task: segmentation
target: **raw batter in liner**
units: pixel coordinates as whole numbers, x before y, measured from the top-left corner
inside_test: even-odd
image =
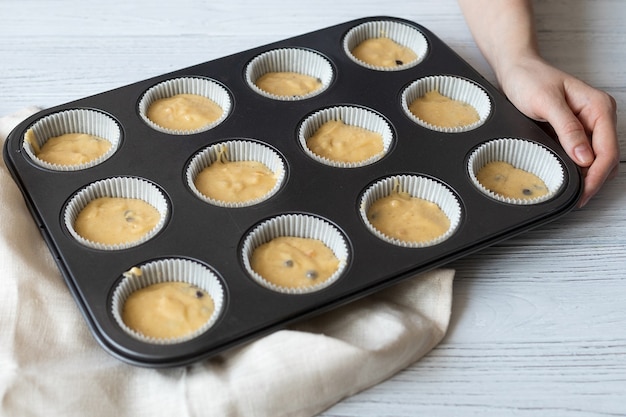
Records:
[[[313,92],[322,87],[322,82],[317,78],[304,74],[293,72],[270,72],[265,74],[256,80],[255,84],[264,91],[277,96],[288,96],[292,97],[303,96]]]
[[[224,148],[220,153],[217,160],[200,172],[194,180],[194,185],[203,195],[216,200],[228,202],[243,202],[253,200],[263,196],[273,189],[277,180],[276,175],[262,163],[255,161],[228,161]]]
[[[352,50],[352,54],[358,59],[370,65],[385,67],[393,67],[410,63],[414,61],[418,58],[414,51],[407,47],[403,46],[392,40],[386,37],[380,37],[378,38],[371,38],[362,42]]]
[[[549,190],[543,181],[537,176],[529,172],[519,169],[508,163],[500,161],[495,161],[487,164],[477,172],[476,176],[479,182],[486,188],[493,192],[508,198],[521,199],[533,199],[548,194]]]
[[[32,147],[36,156],[41,160],[50,163],[65,166],[78,165],[86,163],[94,160],[105,154],[112,146],[108,140],[93,135],[82,133],[69,133],[54,137],[49,138],[41,147],[39,147],[32,130],[28,130],[25,135],[25,139]]]
[[[74,230],[82,237],[93,242],[111,245],[133,242],[139,240],[156,226],[160,219],[160,213],[149,204],[139,199],[108,197],[101,197],[89,202],[79,213],[74,224]]]
[[[338,268],[339,261],[332,251],[322,242],[316,239],[293,237],[277,237],[255,249],[250,259],[251,267],[267,281],[282,287],[295,288],[309,287],[318,285],[332,276]]]
[[[217,103],[203,96],[192,94],[178,94],[171,97],[155,100],[149,107],[146,115],[151,121],[164,128],[185,131],[199,129],[216,121],[221,117],[223,110]]]
[[[424,96],[415,99],[409,106],[409,110],[417,117],[433,126],[446,127],[458,127],[467,126],[479,121],[480,117],[477,111],[470,105],[461,101],[452,99],[442,95],[436,90],[427,92]]]
[[[313,152],[318,155],[334,161],[343,162],[358,162],[366,160],[383,152],[384,148],[382,135],[357,126],[348,125],[339,120],[332,120],[323,124],[307,141],[307,147]]]
[[[197,330],[209,320],[214,312],[214,302],[207,292],[193,285],[182,282],[164,282],[145,287],[132,293],[124,303],[122,318],[125,324],[130,328],[148,337],[161,338],[175,338],[187,335]]]
[[[450,228],[450,221],[437,204],[420,198],[412,197],[407,193],[395,191],[388,196],[378,199],[372,204],[367,213],[367,218],[375,228],[387,236],[406,242],[428,242],[444,234]]]

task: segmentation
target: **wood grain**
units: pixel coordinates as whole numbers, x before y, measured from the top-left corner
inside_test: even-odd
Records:
[[[387,381],[347,399],[322,414],[327,417],[367,416],[625,416],[626,408],[626,266],[626,164],[622,163],[620,175],[583,209],[451,264],[457,271],[451,325],[445,340],[422,360]],[[0,115],[4,115],[29,105],[56,105],[226,55],[363,16],[392,15],[419,21],[437,34],[493,83],[493,74],[476,47],[454,1],[339,1],[293,2],[288,0],[207,2],[197,0],[84,2],[77,0],[1,0],[0,5]],[[618,128],[623,162],[626,155],[624,109],[626,105],[626,3],[622,0],[536,0],[535,5],[539,40],[544,56],[554,64],[615,96],[619,109]]]

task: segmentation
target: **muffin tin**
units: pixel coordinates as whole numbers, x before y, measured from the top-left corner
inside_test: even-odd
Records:
[[[580,171],[543,127],[521,115],[501,93],[423,25],[395,17],[377,16],[354,20],[183,69],[41,111],[25,120],[7,137],[3,156],[73,295],[96,339],[109,353],[129,363],[150,367],[178,366],[211,356],[300,320],[344,304],[412,276],[434,268],[563,215],[574,207],[582,191]],[[173,343],[160,343],[132,335],[119,320],[120,286],[128,292],[124,274],[134,267],[147,268],[180,263],[210,271],[212,285],[219,288],[219,308],[214,321],[194,337]],[[280,291],[261,283],[251,270],[246,257],[264,229],[276,234],[276,223],[284,222],[294,234],[316,236],[320,225],[331,231],[343,264],[339,273],[328,285],[302,292]],[[220,205],[199,197],[189,184],[192,162],[213,145],[249,142],[268,149],[280,159],[281,181],[269,197],[246,205]],[[140,184],[158,201],[163,222],[154,233],[136,244],[110,248],[79,241],[71,227],[72,217],[85,196],[105,192],[109,183]],[[375,193],[385,193],[394,181],[409,183],[414,192],[439,203],[453,219],[452,229],[442,238],[424,245],[404,245],[375,233],[362,212]],[[95,163],[70,170],[39,163],[24,138],[26,132],[48,117],[59,118],[75,124],[82,114],[103,117],[115,149]],[[330,113],[358,118],[363,113],[386,133],[385,155],[363,164],[330,164],[309,154],[303,138],[313,117]],[[549,198],[527,203],[497,198],[477,185],[473,170],[480,161],[507,158],[520,159],[533,171],[536,152],[549,154],[550,163],[557,165],[540,175],[556,176]],[[226,116],[206,129],[190,132],[178,132],[155,128],[142,117],[146,100],[160,94],[159,85],[178,91],[192,88],[219,94]],[[451,79],[455,91],[467,85],[484,95],[481,122],[469,128],[436,130],[406,113],[406,97],[425,84],[443,89]],[[421,48],[417,62],[389,69],[366,66],[349,54],[355,38],[378,32],[401,38],[408,31],[419,35],[414,48]],[[303,98],[276,97],[258,92],[250,83],[266,65],[297,65],[301,72],[314,65],[324,82],[323,90]],[[301,65],[312,56],[323,63]],[[506,144],[506,151],[498,151],[500,141]],[[267,63],[267,56],[279,64]]]

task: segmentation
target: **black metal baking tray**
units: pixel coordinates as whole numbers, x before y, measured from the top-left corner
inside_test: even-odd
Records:
[[[522,115],[500,92],[434,34],[420,24],[395,17],[379,16],[354,20],[183,69],[41,111],[19,124],[7,138],[3,157],[94,336],[109,353],[129,363],[150,367],[179,366],[211,356],[300,320],[360,298],[409,277],[434,268],[559,217],[574,207],[582,190],[580,171],[558,144],[539,125]],[[214,270],[225,287],[226,305],[217,323],[205,333],[190,341],[173,345],[158,345],[141,342],[125,334],[113,319],[110,309],[112,291],[126,270],[150,260],[179,256],[199,261]],[[279,294],[255,283],[243,269],[240,254],[241,242],[246,233],[263,220],[286,213],[307,213],[326,219],[344,233],[349,243],[350,263],[341,278],[324,290],[300,295]],[[70,196],[94,181],[115,176],[140,177],[159,185],[171,204],[170,218],[162,231],[148,242],[126,250],[108,251],[86,248],[73,239],[63,225],[62,212]],[[388,175],[413,173],[437,179],[455,192],[461,204],[462,214],[459,227],[451,237],[438,245],[422,248],[404,248],[381,241],[366,229],[358,214],[359,196],[369,184]],[[229,138],[248,138],[269,144],[283,156],[287,165],[287,181],[273,198],[251,207],[231,209],[211,206],[192,195],[185,183],[184,167],[198,150]],[[469,153],[485,141],[504,137],[524,138],[550,149],[563,165],[566,179],[560,192],[550,200],[530,205],[507,204],[487,197],[470,182],[466,166]],[[37,119],[64,109],[94,109],[112,116],[122,127],[122,143],[115,155],[100,165],[76,172],[57,172],[35,166],[22,149],[23,134]],[[392,125],[395,143],[388,155],[372,165],[351,169],[334,168],[316,162],[304,154],[297,140],[297,129],[304,117],[317,109],[346,103],[365,107],[383,115]],[[177,138],[151,129],[138,115],[138,100],[147,89],[162,81],[182,76],[206,76],[226,86],[233,99],[233,109],[225,121],[209,131]],[[493,111],[484,125],[464,133],[440,133],[418,126],[401,111],[400,91],[411,82],[422,77],[442,74],[461,77],[479,84],[490,97]],[[332,63],[335,73],[331,86],[322,94],[301,101],[277,101],[254,93],[244,81],[244,66],[259,53],[282,47],[306,48],[322,54]],[[382,72],[365,68],[348,59],[342,48],[342,37],[357,24],[374,20],[400,21],[419,29],[428,41],[428,54],[420,64],[402,71]]]

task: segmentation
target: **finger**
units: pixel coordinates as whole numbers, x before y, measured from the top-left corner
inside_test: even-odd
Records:
[[[597,134],[595,132],[593,142],[597,155],[595,160],[591,166],[584,170],[584,191],[579,203],[579,207],[583,207],[600,189],[605,182],[615,177],[619,170],[619,149],[616,142],[610,139],[613,131],[611,130],[609,135],[600,138],[596,139]]]
[[[578,207],[584,207],[589,201],[600,189],[605,182],[610,179],[615,177],[618,173],[619,169],[619,165],[616,165],[607,171],[605,167],[598,165],[595,162],[590,168],[585,170],[583,189],[583,193],[578,203]]]
[[[606,110],[599,113],[600,114],[597,118],[588,120],[589,130],[593,132],[591,144],[592,145],[596,156],[595,160],[588,170],[585,177],[585,191],[581,202],[581,206],[587,202],[591,196],[595,195],[606,181],[617,175],[620,157],[620,152],[617,138],[616,115],[616,105],[614,100],[608,96],[608,103],[603,107],[597,106],[594,108],[605,108]],[[585,116],[581,115],[583,122],[585,121]]]
[[[580,120],[574,114],[565,101],[561,100],[558,105],[553,106],[546,116],[546,120],[551,124],[563,148],[573,161],[582,167],[587,167],[591,165],[595,158],[595,154],[592,148],[584,127]]]

